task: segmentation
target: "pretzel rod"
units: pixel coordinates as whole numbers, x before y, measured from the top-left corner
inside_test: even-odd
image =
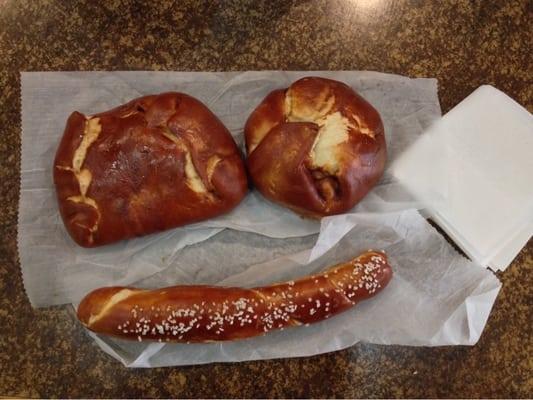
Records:
[[[321,273],[298,280],[249,289],[232,287],[200,286],[176,286],[153,290],[148,290],[126,287],[107,287],[98,289],[90,293],[83,299],[78,308],[78,318],[89,329],[95,332],[137,341],[198,342],[224,341],[247,338],[265,334],[270,331],[300,325],[307,325],[324,320],[349,309],[359,302],[375,295],[387,285],[393,275],[385,253],[369,251],[346,262],[338,264]]]

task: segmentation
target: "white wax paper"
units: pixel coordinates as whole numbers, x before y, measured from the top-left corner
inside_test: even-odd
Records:
[[[170,231],[95,249],[81,249],[68,236],[59,215],[52,178],[52,162],[68,117],[75,109],[88,115],[107,110],[139,96],[167,91],[180,91],[195,96],[206,104],[223,121],[239,144],[243,143],[243,126],[249,114],[271,90],[288,86],[295,80],[304,76],[315,75],[341,80],[352,86],[377,108],[383,119],[388,145],[388,160],[392,163],[440,114],[436,79],[415,79],[373,72],[284,72],[274,71],[252,72],[34,72],[22,73],[22,139],[21,190],[18,233],[20,258],[26,292],[33,306],[38,307],[75,302],[92,289],[107,285],[129,285],[155,274],[173,264],[178,253],[184,246],[202,241],[225,228],[257,233],[274,238],[300,237],[319,232],[319,222],[301,218],[290,211],[266,201],[259,193],[251,192],[236,209],[224,216]],[[380,183],[359,205],[357,209],[389,211],[417,206],[404,191],[400,182],[387,172]],[[219,260],[211,259],[206,274],[218,266]]]
[[[52,161],[68,115],[74,110],[90,114],[108,109],[138,96],[172,90],[188,93],[203,101],[218,115],[242,146],[242,128],[248,115],[267,93],[306,75],[318,75],[344,81],[356,89],[379,110],[384,122],[388,145],[389,162],[393,161],[414,142],[426,127],[440,115],[435,79],[416,79],[371,72],[266,72],[237,73],[125,72],[22,73],[22,164],[18,235],[20,260],[26,290],[33,307],[77,302],[93,288],[112,285],[135,285],[150,287],[190,283],[252,286],[301,276],[371,248],[384,249],[389,253],[395,274],[393,281],[382,294],[347,313],[311,327],[286,330],[263,337],[233,343],[194,345],[132,343],[92,335],[103,349],[129,366],[146,367],[310,355],[343,348],[360,341],[417,345],[472,344],[479,338],[500,285],[492,273],[463,259],[414,210],[394,212],[418,206],[403,189],[402,184],[388,170],[379,185],[349,214],[322,219],[322,224],[300,218],[289,211],[267,202],[254,191],[231,213],[205,222],[96,249],[83,249],[74,244],[67,234],[59,217],[52,180]]]

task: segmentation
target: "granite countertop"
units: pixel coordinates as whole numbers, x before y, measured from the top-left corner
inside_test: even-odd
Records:
[[[0,396],[65,397],[522,397],[533,397],[532,299],[533,241],[529,242],[506,271],[498,275],[504,284],[478,345],[432,348],[370,345],[361,343],[347,350],[307,358],[145,370],[128,370],[98,349],[81,328],[67,306],[37,310],[31,309],[22,285],[16,245],[20,146],[20,71],[53,70],[243,70],[277,69],[284,70],[374,70],[416,77],[437,77],[443,111],[447,111],[481,84],[493,84],[533,111],[533,98],[531,45],[533,41],[532,4],[529,0],[448,1],[342,0],[305,1],[235,0],[205,2],[183,1],[127,1],[0,0],[0,203]]]

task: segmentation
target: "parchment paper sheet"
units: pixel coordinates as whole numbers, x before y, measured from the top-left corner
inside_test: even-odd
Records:
[[[138,285],[148,287],[192,283],[247,285],[265,284],[290,277],[297,277],[350,257],[368,248],[385,249],[391,255],[395,276],[389,287],[380,295],[343,315],[306,329],[305,335],[296,329],[235,343],[200,345],[176,345],[133,343],[94,336],[101,347],[128,366],[145,367],[309,355],[343,348],[360,341],[416,345],[473,344],[479,337],[500,285],[492,273],[461,258],[412,208],[418,206],[403,189],[402,184],[388,170],[378,186],[349,214],[323,219],[322,224],[299,218],[289,211],[269,203],[253,191],[232,213],[205,222],[96,249],[81,249],[68,237],[58,214],[52,179],[52,161],[68,115],[74,110],[89,114],[105,110],[142,95],[172,90],[181,91],[199,98],[215,112],[231,131],[238,143],[242,146],[242,128],[248,115],[267,93],[304,76],[315,75],[341,80],[352,86],[379,110],[385,126],[390,164],[416,140],[426,127],[440,116],[436,79],[414,79],[372,72],[265,72],[198,73],[176,72],[56,72],[22,73],[22,161],[18,235],[20,260],[26,290],[33,307],[77,302],[88,292],[96,287],[114,285]],[[444,165],[421,165],[441,171]]]
[[[268,202],[255,192],[250,193],[237,209],[227,215],[183,228],[97,249],[82,249],[69,238],[59,217],[52,178],[52,162],[68,116],[74,109],[89,115],[109,109],[139,96],[173,90],[191,94],[207,104],[229,129],[239,144],[243,143],[242,129],[249,114],[270,90],[282,87],[303,76],[316,75],[342,80],[356,89],[377,108],[382,116],[387,137],[389,162],[393,162],[440,113],[436,79],[415,79],[373,72],[291,72],[265,71],[259,72],[38,72],[22,73],[22,130],[21,194],[19,216],[19,250],[26,291],[33,306],[37,307],[74,302],[96,287],[113,284],[132,284],[166,268],[174,262],[176,254],[186,245],[204,240],[225,228],[258,233],[275,238],[299,237],[317,233],[320,227],[317,222],[302,219],[291,212]],[[358,207],[362,210],[395,210],[416,206],[396,179],[388,173]]]

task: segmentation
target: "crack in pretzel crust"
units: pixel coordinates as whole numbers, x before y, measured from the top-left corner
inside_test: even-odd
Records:
[[[363,122],[359,116],[355,114],[351,113],[351,118],[356,122],[357,126],[352,128],[357,129],[360,134],[365,135],[373,139],[375,139],[375,132],[374,132],[365,124]]]
[[[328,169],[329,165],[334,154],[335,147],[347,141],[350,133],[362,134],[374,139],[375,133],[368,128],[357,114],[351,113],[347,116],[336,107],[336,100],[335,96],[331,91],[327,90],[320,93],[315,100],[313,105],[306,104],[305,99],[298,99],[297,94],[294,94],[292,89],[288,88],[284,97],[284,119],[277,123],[309,122],[317,125],[319,128],[317,136],[310,153],[310,156],[317,168]],[[258,141],[249,152],[250,154],[260,144],[265,135]]]
[[[206,168],[207,182],[205,182],[199,173],[194,164],[191,153],[186,141],[177,136],[166,126],[160,127],[162,135],[177,145],[177,146],[184,154],[185,165],[184,172],[185,170],[186,184],[190,189],[199,194],[205,195],[208,199],[213,200],[216,196],[212,179],[215,171],[222,159],[219,155],[215,154],[207,159]]]
[[[168,139],[177,145],[178,148],[184,153],[185,161],[185,169],[186,183],[189,188],[197,193],[201,193],[203,194],[208,192],[205,185],[200,176],[192,160],[191,153],[186,144],[184,140],[173,134],[171,130],[167,127],[162,127],[162,134]]]
[[[101,310],[94,314],[90,315],[87,326],[90,326],[94,324],[107,314],[108,311],[116,304],[129,298],[133,294],[137,292],[129,289],[122,289],[122,290],[113,295]]]
[[[360,117],[353,113],[347,116],[336,106],[336,97],[329,88],[320,92],[311,105],[305,98],[299,98],[290,87],[286,92],[284,102],[284,119],[285,123],[302,122],[312,123],[318,126],[318,132],[309,154],[312,169],[326,171],[331,175],[336,175],[340,168],[340,158],[337,153],[339,145],[348,141],[351,133],[362,134],[374,139],[374,134],[362,121]]]
[[[323,272],[300,279],[251,289],[205,286],[176,286],[153,290],[118,287],[101,288],[89,293],[78,306],[78,318],[89,329],[95,332],[137,341],[208,342],[241,339],[265,334],[271,331],[322,321],[351,308],[360,301],[370,298],[386,287],[393,274],[385,253],[370,250],[355,258],[327,269]]]
[[[100,211],[96,202],[93,198],[87,196],[87,192],[92,180],[92,174],[90,170],[82,168],[90,146],[98,139],[102,129],[99,118],[95,118],[87,117],[85,121],[82,140],[74,152],[71,167],[58,165],[56,168],[72,172],[77,180],[80,194],[75,196],[68,197],[66,201],[71,201],[80,204],[84,204],[95,209],[97,216],[96,220],[92,226],[88,226],[77,224],[79,227],[89,230],[89,243],[93,242],[94,233],[97,231],[101,215]]]

